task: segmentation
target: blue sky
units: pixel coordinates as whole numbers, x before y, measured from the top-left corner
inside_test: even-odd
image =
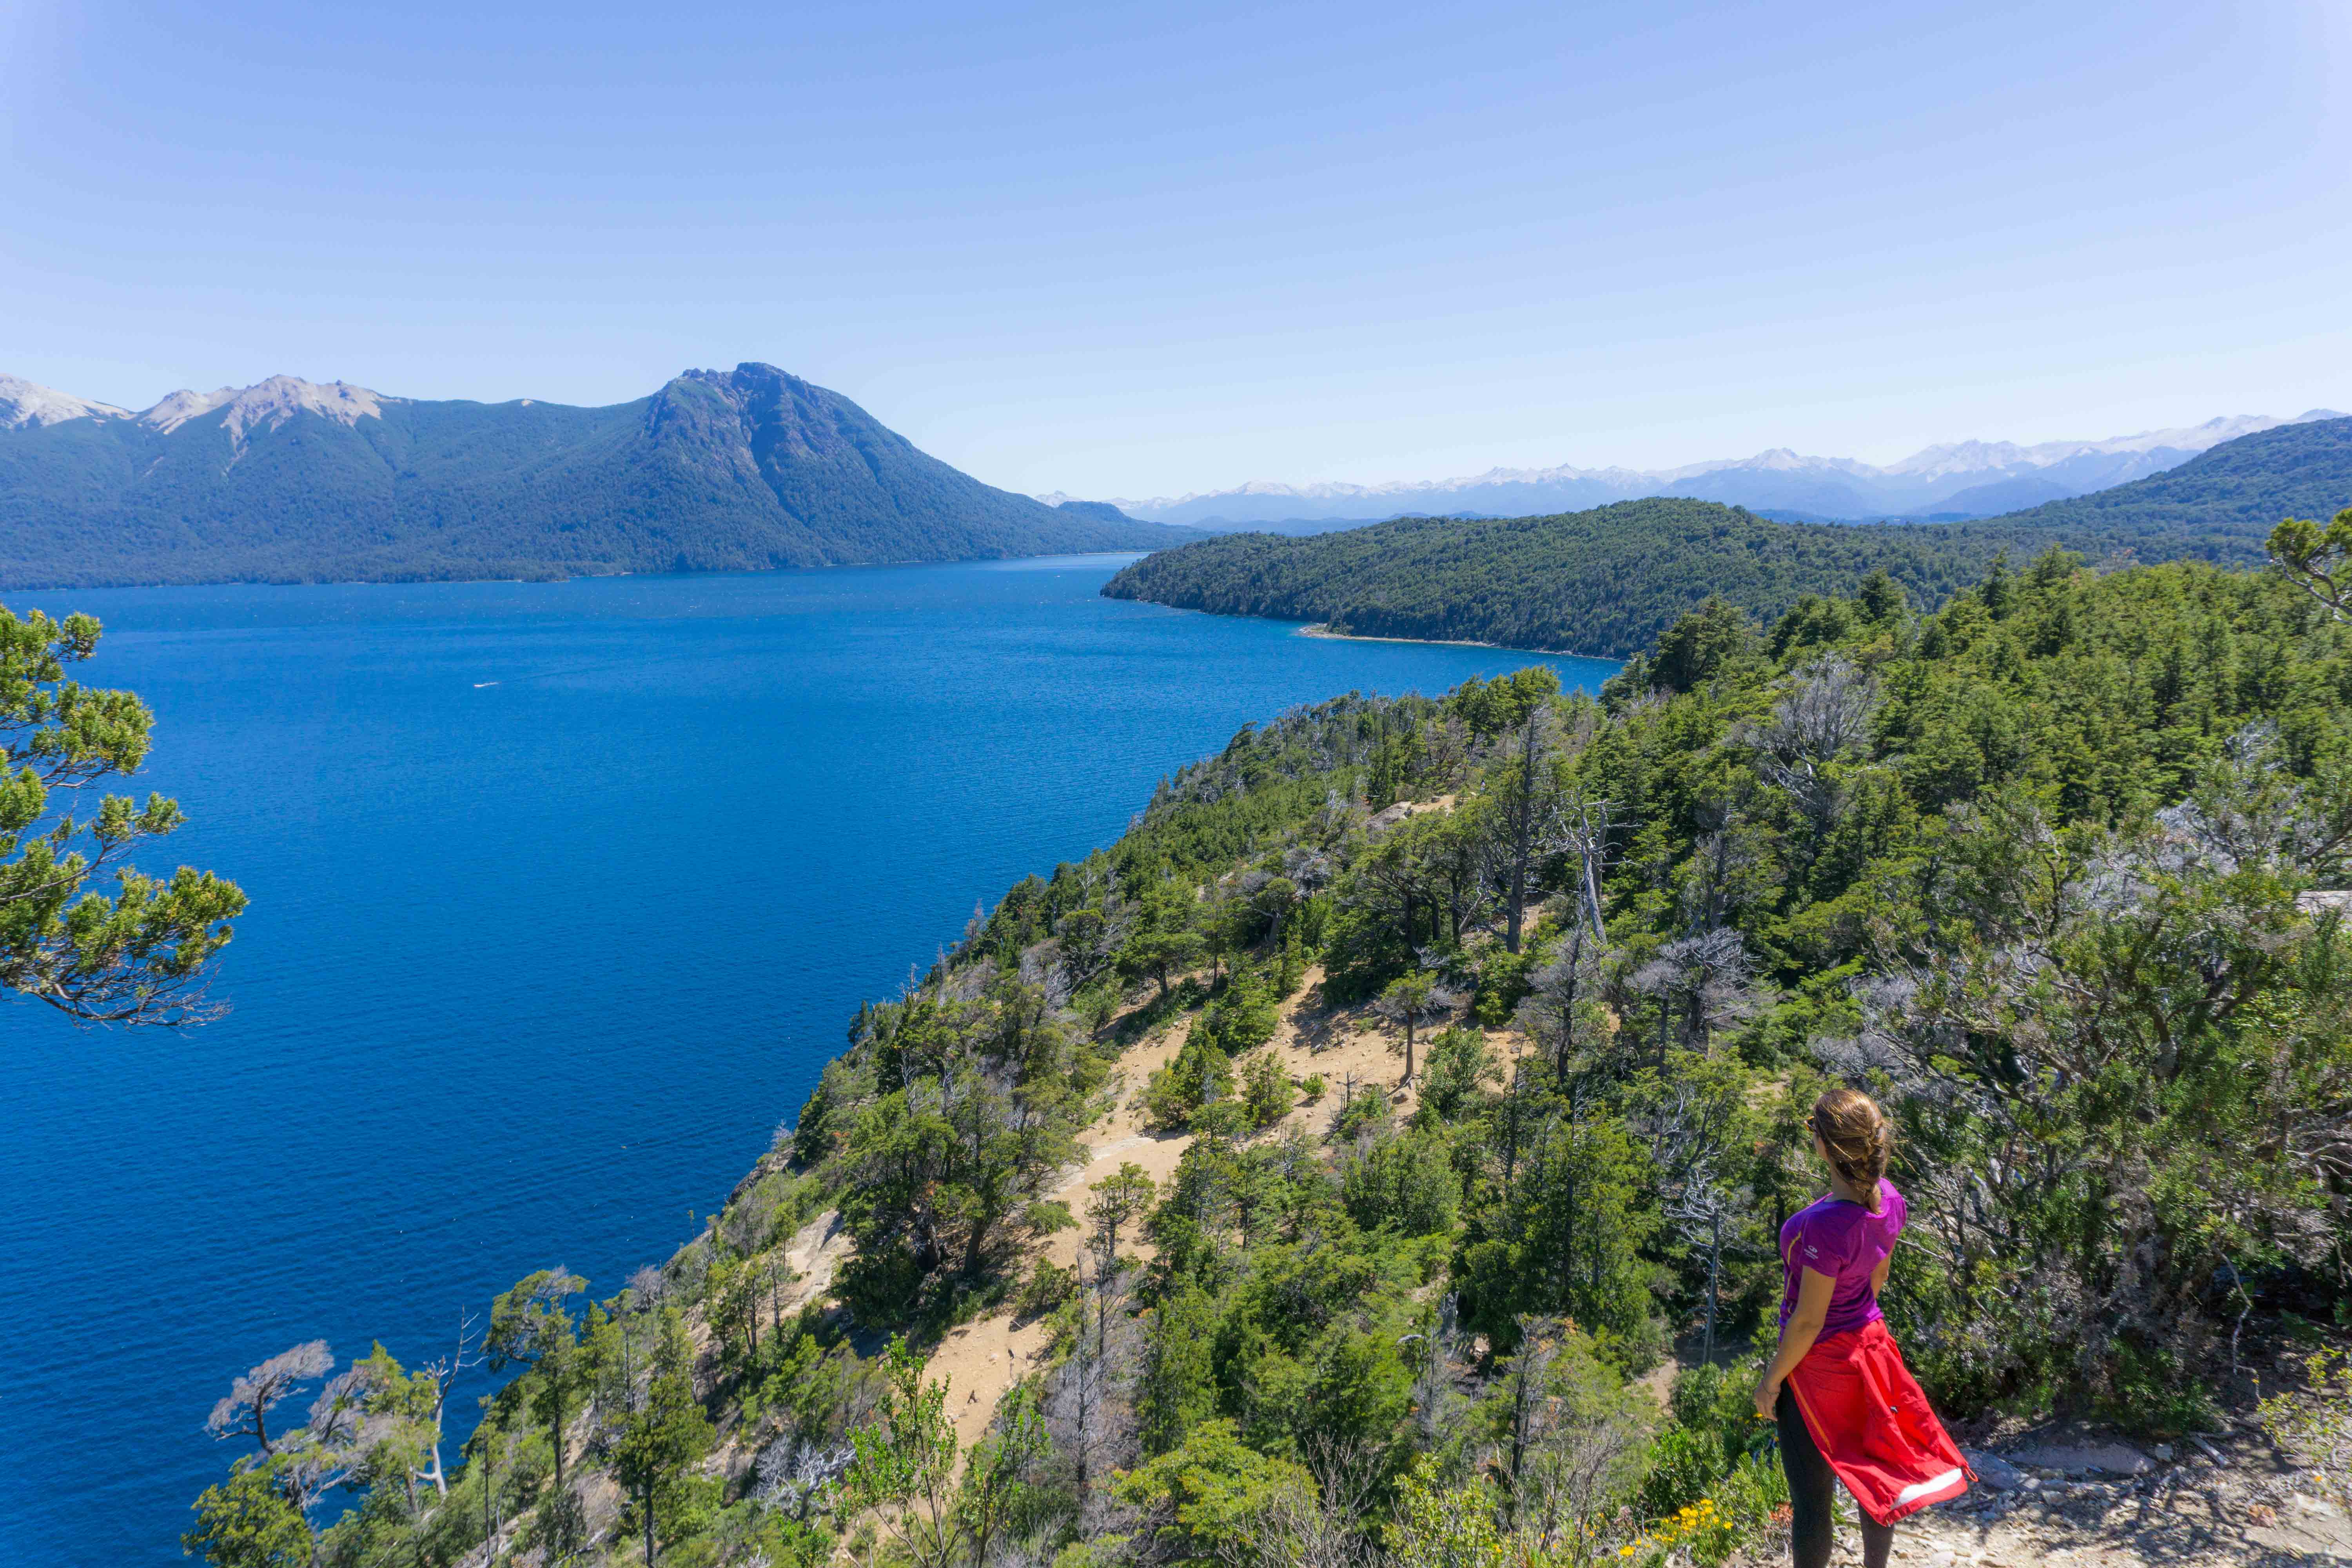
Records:
[[[0,369],[120,405],[286,372],[410,395],[613,402],[643,395],[681,368],[761,358],[845,392],[934,453],[1009,489],[1147,497],[1266,479],[1383,480],[1565,462],[1660,465],[1779,447],[1885,460],[1937,439],[2098,437],[2229,414],[2352,406],[2352,7],[2324,3],[1718,5],[176,5],[0,1]]]

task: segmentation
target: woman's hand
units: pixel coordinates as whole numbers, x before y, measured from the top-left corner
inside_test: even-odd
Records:
[[[1754,1408],[1760,1418],[1769,1420],[1776,1418],[1777,1405],[1782,1385],[1782,1379],[1772,1375],[1769,1368],[1760,1379],[1754,1393]]]

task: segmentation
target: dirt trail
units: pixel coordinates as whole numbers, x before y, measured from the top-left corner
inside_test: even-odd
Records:
[[[1359,1012],[1319,1005],[1322,969],[1309,967],[1298,993],[1281,1005],[1271,1047],[1293,1079],[1320,1074],[1327,1090],[1314,1104],[1302,1103],[1252,1142],[1279,1138],[1293,1125],[1319,1139],[1328,1131],[1351,1077],[1356,1093],[1386,1092],[1396,1117],[1409,1117],[1418,1104],[1418,1090],[1397,1089],[1403,1064],[1390,1037]],[[1152,1073],[1173,1060],[1190,1034],[1191,1017],[1121,1058],[1118,1107],[1086,1134],[1090,1158],[1050,1194],[1068,1205],[1082,1224],[1048,1238],[1040,1255],[1063,1268],[1074,1267],[1082,1243],[1087,1190],[1131,1161],[1162,1185],[1172,1176],[1192,1140],[1190,1134],[1152,1132],[1146,1125],[1140,1097]],[[949,1408],[961,1442],[968,1444],[985,1433],[999,1401],[1016,1383],[1037,1368],[1048,1341],[1044,1322],[1016,1323],[1008,1310],[960,1327],[947,1336],[928,1363],[929,1374],[949,1384]],[[1148,1258],[1151,1248],[1139,1240],[1134,1250]]]

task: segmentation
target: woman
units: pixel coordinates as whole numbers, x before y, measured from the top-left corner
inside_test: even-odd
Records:
[[[1775,1421],[1792,1503],[1791,1550],[1795,1568],[1826,1568],[1832,1548],[1833,1482],[1843,1479],[1862,1510],[1865,1568],[1885,1568],[1896,1520],[1965,1491],[1971,1474],[1903,1363],[1876,1302],[1907,1212],[1904,1197],[1885,1176],[1893,1131],[1872,1099],[1848,1088],[1822,1095],[1810,1118],[1815,1151],[1830,1168],[1831,1193],[1789,1219],[1779,1237],[1786,1274],[1779,1348],[1756,1388],[1758,1415]]]

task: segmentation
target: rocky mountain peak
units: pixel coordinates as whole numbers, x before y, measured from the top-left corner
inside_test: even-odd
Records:
[[[110,418],[129,416],[126,410],[52,389],[13,375],[0,374],[0,428],[9,429],[49,426],[86,417]]]
[[[222,408],[228,410],[223,425],[233,443],[241,447],[255,426],[274,431],[299,413],[312,413],[349,426],[363,417],[381,418],[383,397],[373,391],[339,381],[322,385],[281,374],[246,388],[223,387],[208,395],[184,390],[173,393],[139,416],[141,422],[167,434],[194,419]]]

